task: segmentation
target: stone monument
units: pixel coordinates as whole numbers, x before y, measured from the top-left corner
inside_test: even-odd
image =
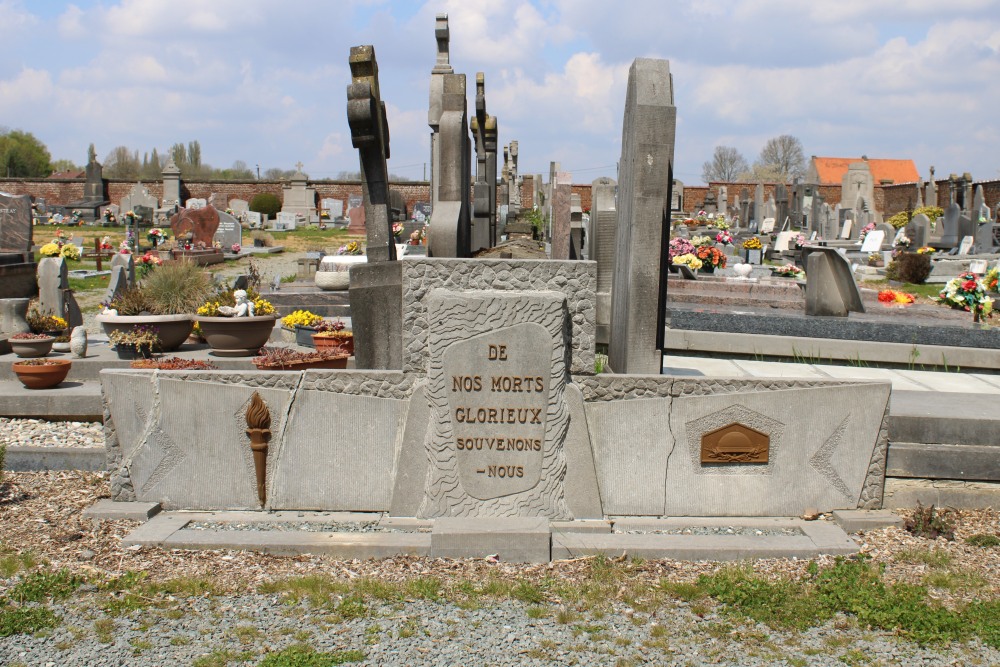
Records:
[[[290,213],[303,216],[306,221],[318,220],[316,205],[316,189],[307,186],[307,177],[302,171],[303,164],[299,161],[296,165],[296,173],[290,178],[290,183],[282,186],[283,202],[281,212]]]
[[[443,74],[442,109],[437,147],[439,159],[439,170],[434,184],[437,190],[433,213],[433,223],[429,229],[428,255],[439,257],[469,257],[473,249],[470,234],[470,218],[469,203],[471,146],[468,129],[465,74]],[[482,238],[488,241],[488,234]]]
[[[664,238],[669,232],[676,109],[673,102],[673,89],[668,60],[636,59],[630,68],[624,114],[619,189],[615,271],[612,286],[611,335],[609,349],[609,364],[616,373],[661,373],[662,355],[666,284],[667,245]]]
[[[602,177],[592,182],[590,223],[587,232],[590,259],[597,262],[596,311],[597,315],[596,338],[598,345],[608,345],[609,335],[611,312],[611,286],[614,269],[616,228],[617,224],[616,195],[616,183],[613,179]]]
[[[471,235],[473,247],[491,247],[496,245],[498,237],[496,226],[496,157],[498,130],[496,118],[486,113],[485,87],[485,74],[479,71],[476,76],[476,114],[469,123],[474,137],[477,158],[476,179],[473,191],[473,219]],[[485,229],[485,240],[482,236]]]
[[[436,209],[437,203],[437,189],[441,160],[439,149],[439,137],[441,117],[444,111],[443,105],[444,91],[444,76],[454,72],[449,60],[450,56],[449,51],[450,34],[447,14],[437,14],[435,24],[435,35],[437,47],[436,61],[431,73],[428,123],[431,129],[430,146],[431,152],[429,184],[432,210]]]

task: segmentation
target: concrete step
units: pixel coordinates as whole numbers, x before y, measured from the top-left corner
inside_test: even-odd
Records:
[[[450,558],[481,558],[492,556],[506,562],[537,562],[597,555],[694,560],[742,560],[750,558],[813,558],[822,554],[847,555],[859,552],[858,545],[835,523],[823,521],[809,522],[794,518],[748,517],[635,518],[612,521],[558,522],[526,518],[453,518],[424,521],[406,518],[390,518],[380,514],[305,512],[160,512],[124,538],[123,546],[141,545],[170,549],[219,549],[252,550],[276,555],[329,554],[342,559],[391,557],[402,554]],[[366,532],[345,532],[346,524],[367,525]],[[240,530],[222,529],[221,524],[240,524]],[[311,524],[311,530],[303,530],[295,524]],[[108,513],[107,502],[101,511]]]
[[[66,380],[55,388],[40,390],[28,390],[17,380],[0,381],[0,416],[14,418],[38,418],[54,421],[103,421],[103,409],[100,384],[95,381],[83,382]]]
[[[1000,481],[1000,443],[991,446],[894,442],[889,447],[886,475],[893,477],[908,478],[966,480],[987,481]]]

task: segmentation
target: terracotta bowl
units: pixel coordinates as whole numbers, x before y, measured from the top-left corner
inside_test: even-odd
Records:
[[[27,389],[45,389],[54,387],[64,381],[68,374],[72,364],[71,360],[63,359],[49,359],[45,365],[29,365],[22,362],[13,362],[12,369],[18,378]]]

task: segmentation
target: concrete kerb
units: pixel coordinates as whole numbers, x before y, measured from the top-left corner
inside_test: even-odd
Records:
[[[6,470],[21,472],[28,471],[61,470],[101,471],[107,469],[105,447],[66,447],[24,446],[12,445],[7,448],[5,466]]]
[[[878,529],[892,526],[901,527],[904,523],[903,519],[889,510],[835,510],[832,514],[833,521],[847,533],[853,533]]]
[[[373,514],[306,512],[164,512],[132,531],[123,541],[124,546],[141,545],[172,549],[217,549],[250,550],[276,555],[323,554],[346,559],[384,558],[403,554],[448,558],[480,558],[494,554],[503,562],[539,562],[598,555],[691,560],[739,560],[759,558],[811,558],[821,554],[848,555],[859,552],[858,545],[836,523],[788,518],[712,518],[636,519],[607,521],[551,522],[544,519],[446,518],[431,521],[381,517]],[[255,530],[251,525],[256,522],[327,522],[362,519],[397,532],[326,532]],[[800,535],[719,535],[661,534],[685,526],[781,528],[797,528]],[[186,529],[194,521],[235,522],[250,524],[245,530]],[[614,525],[620,530],[646,529],[645,535],[611,531]]]

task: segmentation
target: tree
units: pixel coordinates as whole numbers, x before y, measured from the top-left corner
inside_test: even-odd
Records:
[[[39,177],[46,177],[52,173],[51,156],[46,146],[29,132],[3,129],[0,133],[0,175],[8,177],[32,178]]]
[[[268,180],[289,180],[298,172],[295,170],[283,170],[279,168],[269,168],[264,172],[263,179]],[[304,175],[308,178],[308,174]]]
[[[103,166],[103,176],[109,178],[132,180],[137,179],[142,166],[138,155],[138,150],[134,152],[126,146],[120,145],[113,149],[105,158]]]
[[[732,182],[738,180],[740,176],[749,171],[749,166],[745,158],[736,148],[727,146],[716,146],[712,159],[703,164],[702,179],[706,184],[714,181],[723,182]]]
[[[85,168],[76,164],[71,160],[67,159],[60,159],[52,162],[51,166],[53,173],[58,172],[70,172],[83,171]]]
[[[782,135],[768,140],[761,151],[760,155],[754,165],[754,175],[768,175],[772,177],[766,180],[787,181],[794,177],[805,175],[806,163],[801,143],[799,139],[790,135]]]

